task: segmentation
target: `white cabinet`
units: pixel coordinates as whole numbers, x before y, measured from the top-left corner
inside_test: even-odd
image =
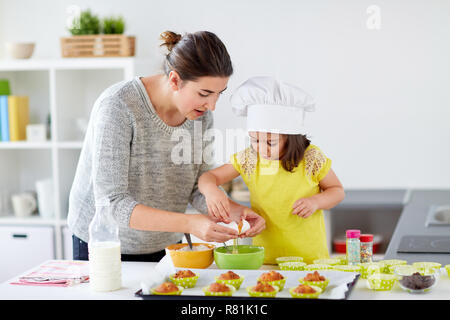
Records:
[[[69,227],[63,227],[62,231],[63,243],[63,258],[68,260],[72,260],[73,258],[73,253],[72,238],[72,234],[68,228]]]
[[[54,236],[54,228],[50,226],[0,226],[0,255],[1,259],[0,266],[0,282],[5,281],[36,266],[46,260],[55,259]]]

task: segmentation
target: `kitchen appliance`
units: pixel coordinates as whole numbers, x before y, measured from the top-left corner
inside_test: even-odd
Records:
[[[450,236],[443,236],[445,235],[437,236],[424,236],[410,235],[406,235],[401,238],[400,244],[397,249],[397,252],[408,253],[450,253]]]

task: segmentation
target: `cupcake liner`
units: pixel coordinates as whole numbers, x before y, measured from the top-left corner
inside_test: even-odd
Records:
[[[174,284],[181,286],[185,288],[191,288],[195,287],[196,284],[199,277],[199,276],[197,273],[196,276],[192,277],[177,278],[173,278],[174,275],[170,275],[169,278]]]
[[[150,290],[152,294],[157,295],[181,295],[181,294],[184,289],[182,286],[177,285],[178,289],[178,291],[171,292],[167,293],[163,293],[155,291],[155,288],[151,288]]]
[[[361,268],[360,272],[361,274],[361,278],[363,279],[367,279],[370,275],[380,273],[382,273],[383,268],[384,270],[384,265],[381,264],[376,262],[370,262],[368,263],[360,263],[359,265]]]
[[[284,287],[286,282],[286,278],[280,280],[270,281],[261,281],[258,277],[257,281],[259,281],[265,284],[268,284],[273,286],[277,286],[279,289],[279,291],[282,291]]]
[[[449,265],[445,265],[445,267],[444,267],[447,272],[448,277],[450,277],[450,263]]]
[[[277,264],[288,262],[303,262],[303,257],[297,256],[287,256],[283,257],[278,257],[275,259]]]
[[[340,265],[347,265],[347,259],[346,255],[339,255],[341,256],[336,256],[335,259],[338,259],[340,261]]]
[[[323,292],[325,290],[329,283],[329,279],[325,279],[324,281],[306,281],[302,279],[304,278],[300,278],[298,281],[302,284],[305,284],[313,287],[314,286],[321,288]]]
[[[293,261],[291,262],[287,262],[279,263],[279,267],[281,270],[290,271],[303,271],[305,266],[307,265],[306,263],[297,261]]]
[[[361,266],[357,265],[335,265],[337,266],[333,266],[333,270],[347,272],[361,272]]]
[[[396,265],[406,265],[407,263],[407,261],[405,260],[395,259],[392,259],[388,260],[383,260],[379,261],[383,266],[383,271],[381,272],[390,274],[391,272],[389,268],[390,267]]]
[[[368,277],[367,280],[367,284],[368,288],[373,290],[380,291],[388,291],[392,289],[397,279],[398,278],[394,275],[381,273],[382,274],[374,274]]]
[[[207,289],[209,289],[209,286],[203,287],[202,290],[204,292],[205,296],[232,296],[236,290],[236,289],[234,286],[226,284],[230,289],[230,291],[226,292],[211,292]]]
[[[333,266],[335,265],[339,265],[341,264],[341,260],[337,258],[330,258],[328,259],[317,259],[313,261],[313,264],[324,264]]]
[[[411,265],[414,267],[421,273],[426,274],[432,273],[436,270],[440,270],[440,269],[442,265],[440,263],[432,262],[415,262]]]
[[[261,292],[253,291],[251,290],[255,287],[254,286],[250,286],[246,288],[247,293],[252,297],[263,297],[261,298],[270,297],[275,297],[276,295],[280,290],[278,286],[273,286],[275,290],[272,292]]]
[[[329,270],[333,269],[333,267],[329,265],[325,264],[311,264],[304,267],[304,271],[324,270]]]
[[[244,280],[244,277],[240,275],[239,274],[240,278],[238,279],[223,280],[219,279],[219,276],[215,276],[215,281],[219,283],[227,284],[228,285],[232,285],[237,290],[239,289],[241,285]]]
[[[317,292],[313,293],[307,293],[303,294],[297,293],[294,292],[295,287],[290,288],[289,291],[289,292],[293,298],[313,299],[317,299],[320,294],[322,293],[322,289],[320,287],[314,286],[310,286]]]

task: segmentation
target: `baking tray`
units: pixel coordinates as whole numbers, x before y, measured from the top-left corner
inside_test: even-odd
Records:
[[[248,285],[252,285],[256,284],[256,276],[271,270],[231,270],[234,272],[244,275],[245,279],[237,293],[239,294],[228,297],[205,296],[201,290],[202,287],[214,281],[213,275],[218,275],[227,271],[228,270],[212,269],[208,273],[214,272],[214,274],[207,277],[203,275],[203,283],[199,283],[202,278],[201,274],[198,282],[196,285],[197,290],[189,289],[185,289],[181,295],[163,295],[143,294],[141,289],[135,292],[135,296],[147,300],[228,300],[232,301],[255,300],[259,301],[268,300],[299,300],[289,296],[290,297],[281,297],[267,298],[251,297],[246,293],[245,289]],[[299,284],[298,279],[311,271],[286,271],[274,270],[281,273],[287,278],[285,287],[281,293],[288,295],[288,288]],[[319,300],[347,300],[360,277],[360,274],[356,274],[352,281],[346,283],[347,289],[342,299],[333,299],[319,296]],[[340,273],[340,271],[323,270],[318,272],[326,276],[332,273]],[[206,270],[204,269],[189,269],[196,273],[201,273],[200,270]],[[248,277],[249,272],[252,272],[255,276]],[[191,293],[195,290],[195,294]]]

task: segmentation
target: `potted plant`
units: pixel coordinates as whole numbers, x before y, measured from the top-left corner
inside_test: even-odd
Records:
[[[75,17],[72,21],[71,25],[68,29],[72,36],[61,38],[62,57],[109,57],[134,56],[135,50],[135,36],[127,36],[123,34],[125,30],[125,22],[123,17],[109,17],[101,19],[96,15],[92,14],[90,10],[88,9],[81,12],[79,16]]]

